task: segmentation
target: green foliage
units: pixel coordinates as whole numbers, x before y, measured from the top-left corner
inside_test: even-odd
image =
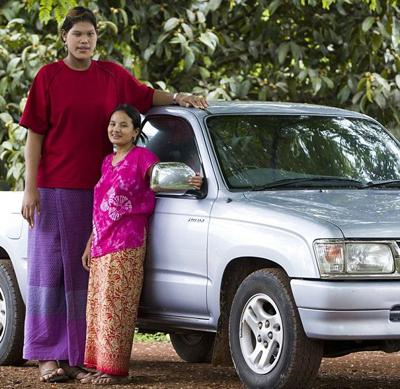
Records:
[[[144,333],[140,332],[136,329],[135,331],[134,340],[138,342],[168,342],[169,340],[169,335],[161,332],[149,333]]]
[[[53,14],[58,24],[62,21],[66,14],[68,10],[76,6],[78,2],[75,0],[40,0],[39,15],[40,21],[46,24],[51,20]],[[37,0],[26,0],[28,7],[30,11],[37,9],[38,4]]]
[[[206,0],[180,0],[169,2],[130,0],[85,0],[78,3],[93,9],[99,20],[99,40],[96,58],[111,58],[126,66],[136,77],[158,88],[174,91],[187,91],[206,95],[210,98],[305,102],[339,106],[360,111],[375,117],[396,134],[400,133],[400,115],[398,111],[400,100],[400,13],[396,1],[382,0]],[[43,0],[39,3],[32,0],[9,0],[0,10],[0,112],[11,114],[14,126],[0,119],[0,142],[19,140],[20,134],[14,134],[28,88],[37,69],[42,65],[64,55],[62,46],[58,39],[58,25],[69,7],[77,3],[73,0]],[[0,153],[9,171],[9,182],[16,187],[22,187],[23,164],[11,169],[14,163],[22,162],[23,145],[7,150],[8,143],[1,145]]]
[[[12,117],[7,112],[3,112],[0,116],[0,119],[7,130],[6,135],[6,140],[1,143],[1,150],[0,159],[7,161],[8,169],[6,175],[7,180],[16,190],[23,190],[20,174],[24,171],[23,160],[23,144],[25,140],[27,130],[15,123],[13,121]]]

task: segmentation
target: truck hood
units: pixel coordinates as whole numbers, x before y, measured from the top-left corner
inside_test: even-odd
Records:
[[[400,238],[400,190],[393,190],[372,189],[368,190],[305,190],[250,192],[246,193],[245,197],[254,204],[259,203],[272,208],[282,208],[286,212],[291,211],[295,213],[320,220],[324,220],[337,226],[343,233],[346,238]]]

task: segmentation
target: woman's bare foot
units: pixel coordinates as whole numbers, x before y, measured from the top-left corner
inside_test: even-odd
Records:
[[[50,383],[66,381],[70,378],[65,374],[65,372],[63,369],[59,367],[56,361],[52,360],[47,361],[41,360],[39,363],[39,368],[40,378],[39,378],[41,382],[48,382]]]
[[[112,385],[127,384],[132,380],[128,377],[122,376],[117,376],[106,374],[102,374],[92,381],[92,384],[99,385]]]
[[[85,377],[81,379],[80,378],[80,382],[83,384],[86,384],[93,383],[98,377],[102,375],[102,372],[98,372],[98,371],[94,373],[90,373]]]

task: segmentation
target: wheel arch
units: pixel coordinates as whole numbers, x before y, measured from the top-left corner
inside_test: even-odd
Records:
[[[254,257],[238,257],[230,261],[225,268],[222,278],[220,288],[220,310],[225,309],[227,302],[231,303],[233,299],[234,293],[241,282],[251,273],[257,270],[265,268],[277,268],[282,270],[287,276],[287,273],[284,268],[275,262],[266,258]],[[233,294],[229,293],[233,291]],[[230,303],[228,308],[230,309]]]
[[[240,284],[248,275],[257,270],[265,268],[276,268],[282,270],[287,276],[287,273],[284,268],[275,262],[265,258],[257,257],[238,257],[231,260],[227,265],[224,270],[220,286],[219,306],[220,312],[212,359],[213,365],[232,365],[232,362],[229,347],[229,335],[228,330],[229,318],[229,314],[234,296],[237,289]]]
[[[4,248],[0,246],[0,260],[11,260],[11,259],[8,253]]]

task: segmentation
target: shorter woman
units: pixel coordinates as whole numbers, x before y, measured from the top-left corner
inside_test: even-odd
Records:
[[[84,379],[81,383],[110,384],[119,384],[127,381],[134,330],[143,279],[143,263],[145,254],[148,219],[154,209],[155,197],[149,186],[149,179],[153,165],[158,162],[158,158],[149,150],[136,145],[140,132],[140,113],[128,105],[121,105],[116,108],[111,117],[108,128],[108,136],[117,151],[105,157],[102,167],[102,175],[94,190],[93,231],[82,258],[84,269],[90,270],[87,309],[87,334],[85,354],[85,366],[96,369],[96,373]],[[195,188],[201,188],[202,177],[196,176],[189,180]]]

